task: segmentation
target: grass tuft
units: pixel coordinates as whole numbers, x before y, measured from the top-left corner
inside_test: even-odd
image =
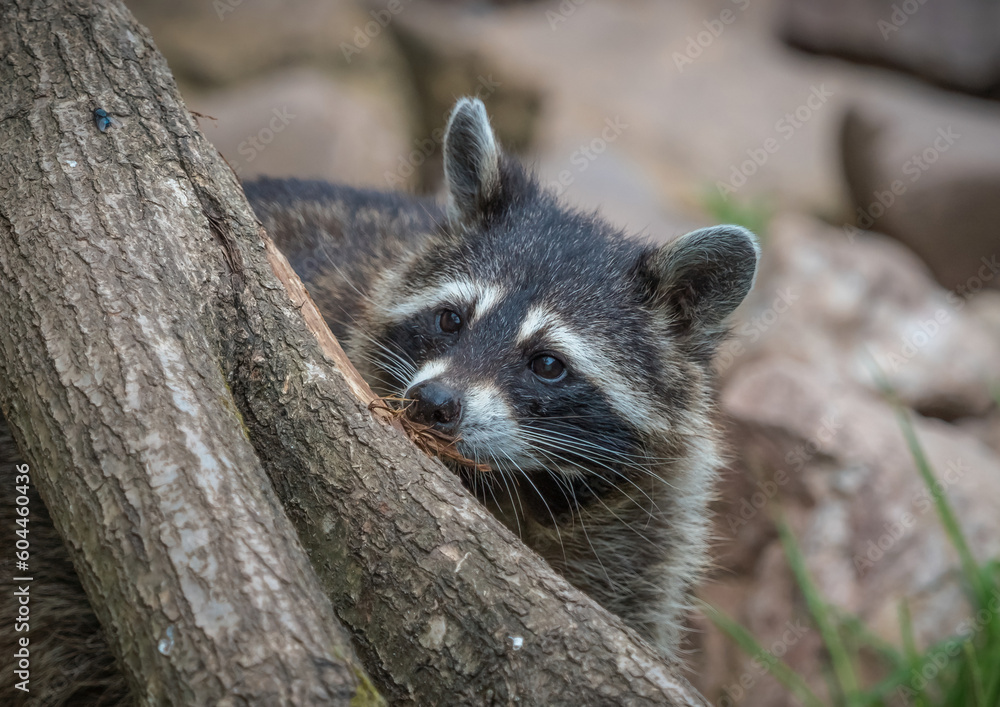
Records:
[[[877,380],[895,408],[900,428],[920,478],[931,493],[938,518],[958,556],[962,573],[961,579],[974,614],[958,626],[954,635],[920,650],[915,640],[909,606],[904,602],[899,605],[900,647],[893,646],[869,632],[859,617],[843,613],[825,601],[808,572],[797,539],[781,517],[776,521],[785,554],[807,606],[811,622],[820,632],[826,649],[825,670],[830,686],[828,703],[820,700],[788,664],[768,654],[747,629],[716,608],[703,604],[704,613],[746,653],[759,660],[792,695],[809,707],[1000,707],[1000,561],[996,560],[981,564],[975,559],[955,513],[921,445],[909,412],[900,405],[882,376]],[[873,654],[881,677],[874,684],[863,686],[857,678],[857,666],[870,666]]]
[[[747,201],[740,201],[722,196],[715,188],[708,188],[702,200],[702,206],[712,219],[720,223],[734,224],[745,227],[755,233],[763,244],[766,240],[768,229],[773,213],[773,207],[765,200]]]

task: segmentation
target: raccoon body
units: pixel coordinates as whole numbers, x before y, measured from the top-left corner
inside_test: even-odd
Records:
[[[711,358],[724,332],[723,319],[744,299],[754,279],[759,251],[753,234],[734,226],[702,229],[659,248],[629,238],[594,215],[565,208],[524,169],[500,151],[481,102],[464,99],[457,104],[446,131],[444,147],[448,205],[318,183],[267,179],[246,185],[246,192],[266,229],[289,258],[353,362],[377,393],[406,399],[408,416],[457,438],[457,451],[489,472],[454,466],[465,484],[498,517],[570,581],[649,638],[669,657],[676,653],[687,595],[705,560],[708,528],[707,506],[720,460],[713,407]]]
[[[444,148],[448,203],[296,180],[262,180],[246,185],[246,193],[264,226],[299,274],[352,361],[377,393],[405,398],[410,418],[456,438],[457,451],[480,467],[452,464],[466,486],[500,519],[569,580],[657,645],[667,658],[675,658],[689,591],[704,565],[707,546],[707,508],[720,459],[713,407],[711,358],[725,331],[723,320],[746,296],[755,278],[758,250],[753,234],[732,225],[697,231],[659,248],[629,239],[596,216],[564,208],[525,171],[500,151],[481,102],[465,99],[458,102],[447,127]],[[60,661],[32,674],[32,704],[131,704],[76,575],[55,569],[33,600],[32,624],[54,640],[36,651],[58,656]],[[54,533],[33,548],[36,560],[69,569],[66,553]],[[16,610],[8,593],[0,602],[3,615]],[[67,616],[77,617],[72,638],[66,641]],[[0,702],[15,704],[13,688],[0,694]],[[11,520],[12,504],[2,504],[0,520]],[[3,476],[15,466],[0,463]]]

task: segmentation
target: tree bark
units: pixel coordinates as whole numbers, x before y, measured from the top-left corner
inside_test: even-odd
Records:
[[[146,33],[120,4],[14,2],[3,5],[3,38],[0,221],[2,403],[84,585],[137,697],[149,704],[348,704],[357,695],[376,697],[272,490],[233,404],[220,358],[233,290],[241,285],[229,272],[205,214],[211,199],[228,199],[241,207],[244,223],[253,224],[235,180],[191,123],[164,63]],[[123,127],[99,131],[92,113],[98,106],[122,117]]]
[[[703,701],[644,641],[556,574],[479,505],[440,463],[421,454],[400,431],[369,413],[370,392],[347,361],[294,273],[257,223],[233,174],[197,129],[149,36],[118,2],[8,2],[2,8],[0,99],[0,402],[136,697],[151,704],[332,704],[378,699],[329,606],[339,615],[374,681],[393,704],[704,705]],[[98,106],[123,122],[100,132],[92,116]]]

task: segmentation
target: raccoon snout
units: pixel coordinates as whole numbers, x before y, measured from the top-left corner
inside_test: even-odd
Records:
[[[451,433],[457,429],[462,415],[462,406],[460,392],[437,380],[431,380],[420,383],[408,391],[407,397],[413,401],[407,409],[408,416],[413,420],[419,423],[432,426],[441,431]]]

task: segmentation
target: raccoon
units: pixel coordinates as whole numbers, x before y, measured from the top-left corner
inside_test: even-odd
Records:
[[[700,229],[659,247],[627,237],[597,216],[562,206],[528,171],[501,151],[481,101],[461,98],[448,121],[443,145],[447,203],[310,181],[264,179],[244,185],[246,193],[264,227],[298,273],[354,364],[378,394],[403,399],[409,419],[455,439],[456,451],[471,463],[448,462],[467,488],[507,526],[570,581],[653,642],[669,660],[676,658],[689,591],[705,563],[712,482],[721,464],[712,388],[712,356],[726,332],[724,321],[752,289],[760,252],[754,235],[737,225]],[[56,641],[37,649],[39,656],[50,649],[70,670],[54,664],[32,674],[32,691],[39,704],[131,704],[124,683],[55,533],[34,550],[59,570],[34,602],[33,624]],[[62,635],[68,616],[76,617],[71,638]],[[4,596],[0,608],[6,616],[11,596]],[[0,695],[1,702],[15,704],[13,693]]]
[[[627,237],[597,216],[568,208],[500,148],[481,101],[461,98],[448,121],[443,146],[447,204],[314,182],[262,179],[244,188],[265,228],[302,278],[353,363],[378,394],[402,398],[409,418],[457,439],[456,450],[474,464],[451,464],[467,488],[516,534],[571,582],[655,643],[667,657],[676,657],[689,590],[705,563],[712,482],[721,464],[713,401],[712,357],[726,330],[724,321],[751,290],[760,254],[755,235],[737,225],[701,229],[659,248]]]

